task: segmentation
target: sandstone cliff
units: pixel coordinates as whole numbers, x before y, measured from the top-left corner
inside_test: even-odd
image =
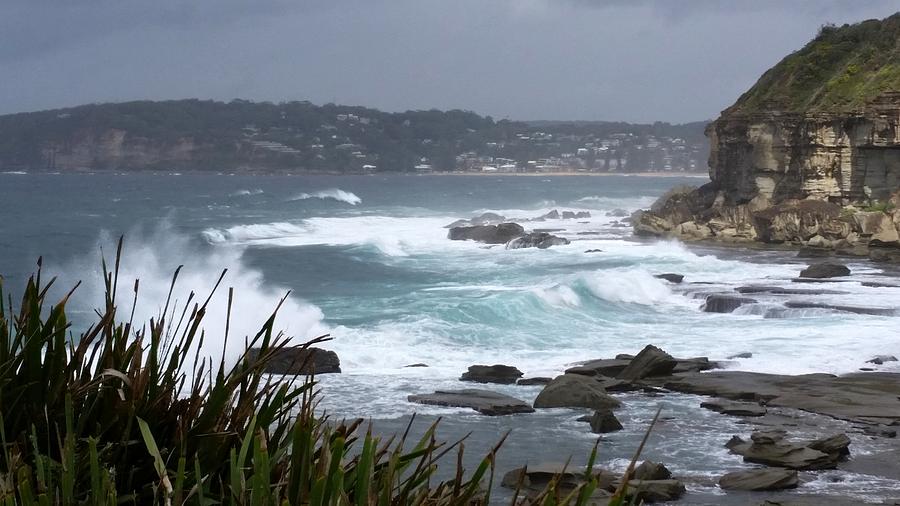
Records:
[[[687,239],[789,243],[867,255],[869,246],[889,247],[900,246],[900,219],[898,189],[900,185],[900,13],[881,21],[875,20],[839,28],[825,27],[815,40],[765,73],[757,83],[706,129],[711,145],[709,161],[711,183],[699,189],[674,191],[635,219],[635,233],[647,235],[672,235]],[[878,257],[892,256],[879,249]]]

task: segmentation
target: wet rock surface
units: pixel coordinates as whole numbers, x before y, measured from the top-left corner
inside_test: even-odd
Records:
[[[522,377],[523,373],[515,367],[499,364],[493,365],[474,365],[469,367],[467,371],[460,378],[461,381],[468,381],[480,383],[513,384],[516,383],[518,379]]]
[[[742,305],[755,303],[758,301],[752,298],[722,294],[714,294],[706,297],[706,301],[701,308],[704,312],[721,313],[730,313]]]
[[[816,279],[848,276],[852,273],[846,265],[834,263],[820,263],[811,265],[800,272],[800,277],[809,278],[818,278]]]
[[[448,235],[449,240],[471,240],[488,244],[505,244],[517,237],[524,235],[525,231],[523,227],[516,223],[503,223],[496,225],[459,226],[450,228]]]
[[[274,352],[273,357],[267,365],[265,371],[270,374],[293,375],[328,374],[341,372],[339,356],[333,351],[312,347],[308,348],[300,347],[285,347]],[[252,362],[259,354],[261,349],[253,348],[248,351],[248,356]]]
[[[536,232],[526,234],[511,240],[506,244],[506,249],[516,249],[531,248],[546,249],[553,246],[570,244],[569,240],[565,238],[556,236],[548,232]]]
[[[735,416],[752,417],[757,417],[764,416],[767,412],[766,408],[755,403],[743,402],[738,402],[723,400],[711,400],[700,403],[701,407],[723,414]]]
[[[798,474],[796,470],[781,469],[756,469],[752,470],[740,471],[725,474],[718,482],[719,486],[724,490],[759,491],[768,491],[788,489],[797,487],[799,483]]]
[[[622,425],[611,410],[597,410],[591,417],[589,421],[592,432],[599,434],[618,431],[623,429]]]
[[[420,394],[408,396],[407,401],[415,403],[441,406],[470,408],[485,415],[498,416],[522,413],[531,413],[535,410],[527,403],[519,399],[492,391],[476,389],[465,389],[459,390],[436,391],[430,394]]]
[[[621,402],[607,393],[601,384],[593,378],[576,374],[565,374],[555,378],[539,393],[534,402],[534,408],[553,408],[557,407],[586,408],[597,410],[605,410],[619,407]]]
[[[726,445],[729,450],[743,457],[746,462],[797,470],[819,470],[836,468],[839,460],[849,453],[848,446],[850,442],[846,435],[842,434],[819,440],[803,443],[794,443],[786,440],[784,431],[766,431],[752,433],[750,441],[746,441],[737,436],[733,437]]]

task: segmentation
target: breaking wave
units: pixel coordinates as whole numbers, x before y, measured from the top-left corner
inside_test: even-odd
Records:
[[[354,206],[361,203],[362,201],[358,196],[351,192],[335,188],[336,189],[329,189],[311,193],[301,193],[287,200],[294,201],[311,199],[332,200],[346,203]]]

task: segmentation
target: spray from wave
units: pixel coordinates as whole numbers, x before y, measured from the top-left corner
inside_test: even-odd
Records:
[[[311,199],[332,200],[346,203],[354,206],[361,203],[363,201],[356,195],[354,193],[335,188],[336,189],[329,189],[311,193],[301,193],[287,200],[294,201]]]
[[[213,295],[201,324],[205,335],[199,356],[212,359],[216,363],[223,355],[227,364],[233,363],[244,351],[245,341],[256,334],[289,290],[265,281],[261,272],[246,265],[242,259],[243,249],[236,247],[205,247],[176,232],[170,225],[164,224],[148,232],[139,229],[126,235],[119,271],[119,303],[130,311],[133,294],[123,287],[131,287],[139,279],[139,291],[134,313],[134,325],[143,325],[152,318],[158,318],[163,310],[175,270],[183,264],[170,299],[181,310],[193,294],[191,305],[203,302],[209,296],[223,269],[228,269],[223,282]],[[96,249],[60,269],[61,286],[70,286],[77,281],[71,273],[78,273],[83,282],[74,301],[86,307],[74,307],[79,314],[89,315],[93,307],[101,307],[104,299],[104,286],[100,265],[100,249],[107,253],[115,250],[115,240],[107,233],[102,233]],[[326,333],[328,329],[323,323],[323,314],[319,308],[289,295],[278,312],[274,329],[283,331],[295,344]],[[227,316],[229,287],[234,289],[228,343],[224,341]]]

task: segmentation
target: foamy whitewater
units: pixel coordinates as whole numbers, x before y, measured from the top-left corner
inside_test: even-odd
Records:
[[[141,278],[136,319],[146,319],[159,313],[176,267],[184,264],[175,292],[179,301],[205,297],[223,269],[229,270],[207,318],[205,353],[217,357],[221,353],[228,286],[236,290],[231,335],[251,336],[290,290],[277,325],[299,341],[327,333],[334,338],[323,346],[339,353],[343,374],[322,376],[323,408],[336,417],[371,417],[382,431],[402,430],[410,413],[445,416],[443,433],[449,437],[475,431],[469,447],[488,446],[505,430],[514,430],[500,462],[518,463],[534,454],[535,433],[552,454],[542,461],[586,457],[594,438],[571,410],[543,410],[533,415],[489,419],[466,410],[412,405],[405,400],[409,394],[469,386],[456,380],[469,365],[501,363],[516,366],[528,376],[554,376],[574,362],[636,352],[651,342],[677,356],[706,356],[717,361],[747,351],[753,358],[728,361],[728,368],[789,374],[854,372],[874,355],[900,354],[897,344],[879,338],[900,332],[900,317],[859,315],[815,309],[777,310],[778,302],[763,295],[733,314],[704,313],[699,309],[706,294],[752,284],[797,288],[791,280],[806,263],[790,252],[690,247],[672,241],[636,241],[619,217],[646,206],[667,189],[678,184],[698,184],[697,179],[616,177],[417,177],[413,176],[277,177],[144,176],[0,174],[0,238],[0,270],[7,290],[22,285],[39,254],[63,287],[82,279],[81,296],[101,305],[100,248],[110,257],[118,234],[126,234],[121,287]],[[606,437],[614,443],[602,449],[604,461],[622,467],[660,401],[670,421],[651,442],[648,456],[664,460],[674,471],[701,477],[743,465],[721,443],[745,429],[726,417],[695,409],[698,400],[690,396],[666,397],[663,401],[627,395],[621,418],[627,430]],[[499,213],[530,228],[550,229],[573,242],[552,248],[515,250],[447,239],[446,224],[487,212]],[[883,270],[872,263],[850,262],[854,278],[833,288],[842,294],[816,296],[818,302],[891,308],[900,307],[900,289],[864,287],[861,280],[886,281]],[[592,213],[588,219],[528,221],[554,210]],[[541,387],[490,386],[531,402]],[[76,326],[89,320],[93,306],[73,307]],[[685,275],[685,284],[673,285],[652,275],[671,272]],[[838,482],[824,480],[807,489],[846,492]],[[699,479],[688,487],[714,495],[717,489]],[[233,339],[225,353],[231,358],[240,351],[241,339]],[[867,484],[871,490],[890,490],[897,482]],[[429,364],[427,368],[404,368],[415,363]]]

